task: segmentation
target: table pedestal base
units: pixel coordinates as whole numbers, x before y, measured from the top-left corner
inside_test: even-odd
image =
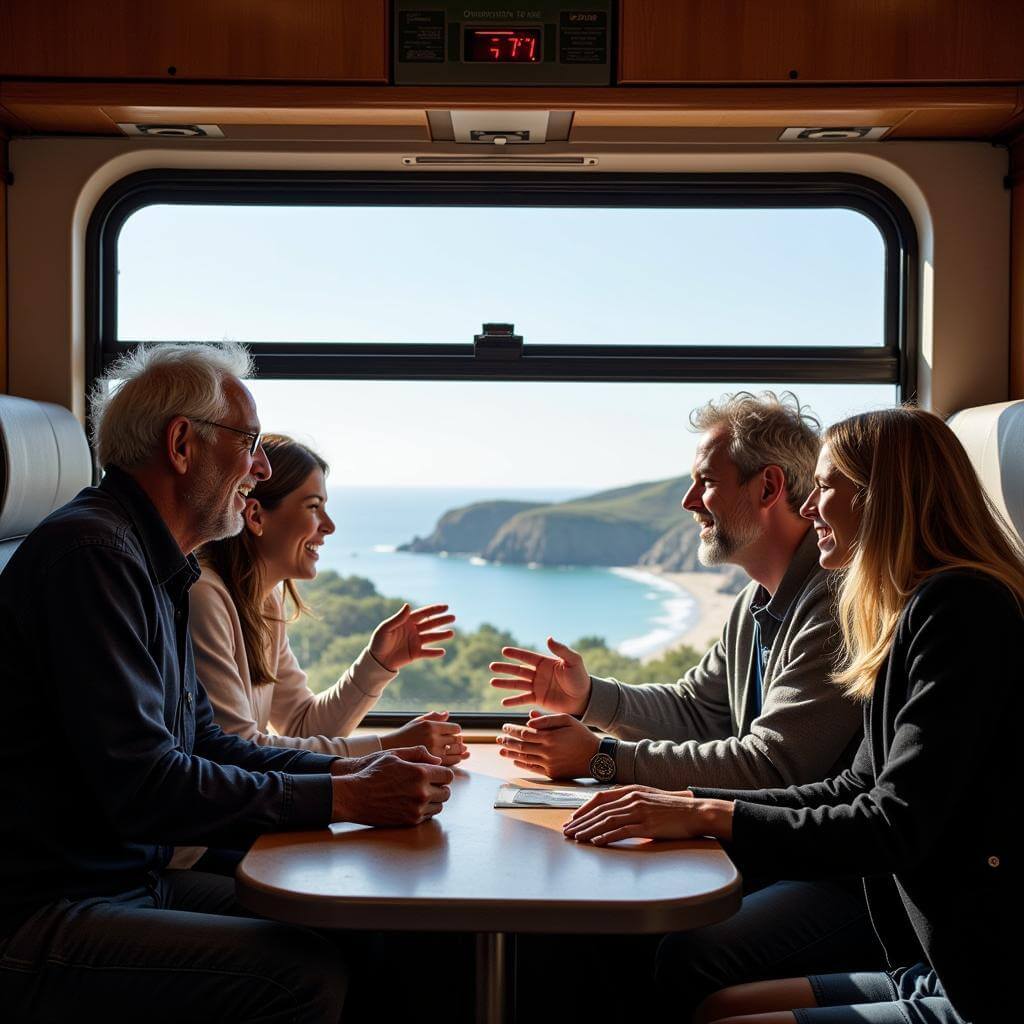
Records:
[[[516,967],[515,956],[516,935],[504,933],[478,933],[476,937],[476,1024],[514,1024],[515,1018]]]

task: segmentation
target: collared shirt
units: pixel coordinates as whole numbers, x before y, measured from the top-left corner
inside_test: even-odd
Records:
[[[322,826],[329,821],[331,803],[330,756],[264,747],[226,734],[214,724],[211,707],[197,680],[188,628],[188,590],[200,574],[194,557],[184,555],[152,502],[129,475],[112,468],[98,487],[88,488],[52,514],[23,541],[0,577],[0,643],[3,651],[2,698],[7,714],[0,752],[0,916],[7,917],[62,897],[76,899],[125,891],[145,884],[165,865],[171,844],[241,845],[265,830]]]
[[[799,591],[799,587],[785,587],[785,577],[775,595],[770,595],[765,587],[759,586],[752,599],[749,610],[754,623],[754,643],[753,662],[756,685],[751,688],[754,718],[761,714],[763,703],[764,678],[772,647],[792,602]]]

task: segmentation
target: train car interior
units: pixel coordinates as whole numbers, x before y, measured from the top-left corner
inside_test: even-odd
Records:
[[[413,0],[0,0],[0,635],[5,645],[0,928],[0,1019],[265,1021],[556,1021],[605,1013],[727,1024],[1004,1024],[1014,1019],[1009,938],[1016,857],[1007,821],[1024,602],[1024,5],[1013,0],[537,0],[524,5]]]

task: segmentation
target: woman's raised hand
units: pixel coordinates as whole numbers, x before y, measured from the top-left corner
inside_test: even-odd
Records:
[[[571,648],[549,637],[547,643],[553,657],[514,647],[504,647],[501,653],[509,662],[492,662],[488,668],[499,677],[489,680],[492,687],[523,691],[502,700],[502,706],[536,705],[555,712],[579,714],[585,710],[589,700],[591,687],[590,678],[581,655]]]
[[[450,639],[454,634],[453,630],[444,628],[455,621],[455,615],[446,614],[448,606],[444,604],[430,605],[413,610],[405,603],[397,613],[380,623],[373,633],[370,642],[370,652],[383,667],[394,672],[418,659],[443,657],[446,651],[440,647],[430,646]]]

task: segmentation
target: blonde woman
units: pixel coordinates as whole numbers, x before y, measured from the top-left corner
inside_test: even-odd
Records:
[[[838,610],[849,660],[835,680],[864,705],[865,738],[852,768],[830,781],[785,789],[742,792],[696,789],[675,793],[632,787],[600,794],[577,811],[564,829],[569,838],[602,846],[626,837],[679,838],[706,835],[721,838],[742,869],[794,879],[862,874],[873,922],[896,970],[886,973],[825,975],[736,986],[712,995],[698,1012],[697,1021],[736,1024],[976,1024],[1008,1020],[1018,1000],[1009,936],[1015,933],[1019,874],[1010,837],[1010,813],[1020,772],[1015,752],[1020,724],[1024,638],[1024,562],[1020,546],[992,508],[960,443],[941,419],[920,410],[904,408],[860,415],[829,428],[804,513],[815,525],[822,566],[842,571]],[[907,954],[908,923],[922,952]]]

